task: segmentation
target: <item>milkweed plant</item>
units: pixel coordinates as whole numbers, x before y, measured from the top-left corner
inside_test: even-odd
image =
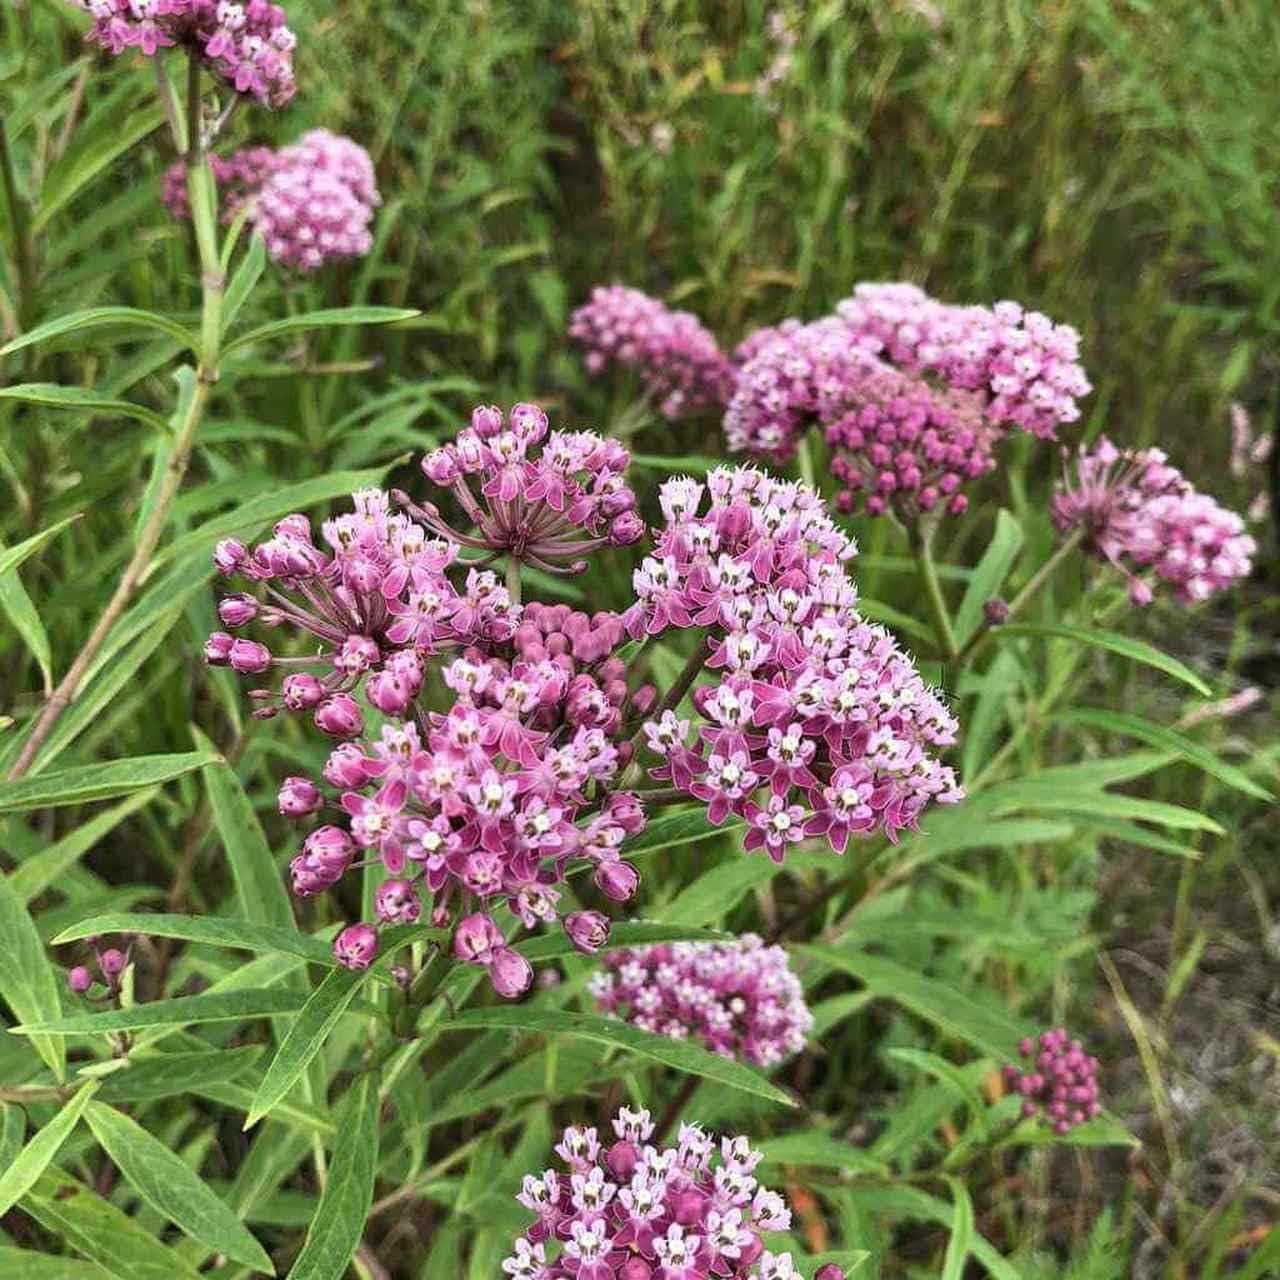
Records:
[[[21,643],[1,746],[9,868],[0,887],[0,991],[10,1024],[0,1047],[0,1274],[62,1276],[407,1276],[406,1235],[432,1275],[547,1280],[844,1280],[917,1223],[916,1252],[959,1278],[970,1256],[996,1276],[1019,1202],[999,1186],[1067,1141],[1083,1160],[1134,1141],[1109,1105],[1105,1029],[1051,981],[1063,934],[962,964],[940,962],[948,880],[1016,863],[1009,927],[1024,936],[1069,871],[1061,852],[1120,841],[1176,853],[1176,832],[1211,830],[1209,816],[1118,787],[1185,761],[1260,801],[1264,785],[1215,754],[1223,691],[1142,636],[1143,614],[1211,608],[1248,576],[1256,547],[1245,520],[1185,477],[1176,458],[1098,431],[1081,337],[1071,326],[1012,300],[938,300],[913,283],[846,282],[844,302],[719,340],[697,316],[616,281],[581,298],[563,337],[583,362],[577,391],[531,381],[515,396],[455,388],[436,428],[422,429],[411,373],[386,358],[436,334],[415,309],[369,303],[371,261],[398,194],[360,139],[288,124],[308,94],[288,13],[264,0],[83,0],[24,14],[32,61],[67,51],[77,97],[53,143],[36,104],[4,127],[6,440],[59,410],[151,431],[145,475],[84,452],[84,492],[4,467],[29,533],[0,553],[5,612]],[[180,261],[170,296],[129,286],[130,264],[59,283],[88,247],[154,209],[163,250]],[[1100,679],[1140,668],[1188,705],[1180,727],[1079,701]],[[160,692],[139,673],[159,656],[192,690],[188,744],[147,731]],[[148,886],[101,879],[82,860],[125,831],[153,846]],[[40,598],[58,562],[72,584],[106,584],[75,644]],[[401,431],[360,444],[363,374],[411,409]],[[851,1030],[890,1088],[836,1106]],[[99,505],[131,504],[127,536],[107,551],[78,540]],[[95,208],[105,166],[60,162],[107,148],[129,204]],[[618,423],[591,413],[600,385],[633,398]],[[140,724],[141,754],[122,754],[117,705]],[[292,430],[308,441],[306,465],[273,449]],[[62,93],[65,70],[42,64],[42,93]],[[889,573],[913,585],[886,601]]]

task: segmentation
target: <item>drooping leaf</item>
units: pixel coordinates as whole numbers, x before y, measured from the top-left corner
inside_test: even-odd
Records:
[[[169,428],[165,419],[150,409],[130,401],[113,398],[98,392],[80,387],[46,383],[12,385],[0,389],[0,397],[68,411],[91,412],[108,416],[121,416],[135,419],[162,432],[167,432]]]
[[[356,995],[368,976],[367,972],[338,968],[330,972],[306,1002],[268,1068],[244,1125],[247,1130],[268,1113],[295,1085],[311,1060],[322,1048],[329,1034]]]
[[[241,1076],[258,1061],[264,1049],[259,1044],[198,1052],[164,1053],[130,1062],[128,1067],[103,1078],[98,1097],[103,1102],[140,1102],[206,1088]]]
[[[623,857],[631,858],[721,835],[735,833],[745,825],[739,820],[731,819],[721,826],[715,826],[707,819],[705,806],[696,806],[666,813],[648,823],[645,829],[621,847]]]
[[[64,519],[17,544],[14,546],[0,551],[0,577],[15,570],[28,558],[71,523],[80,518],[78,513]]]
[[[1074,641],[1079,644],[1101,648],[1131,660],[1165,672],[1206,696],[1210,695],[1211,689],[1198,675],[1183,663],[1142,640],[1107,630],[1056,623],[1050,624],[1007,623],[993,633],[997,640],[1022,636],[1034,638],[1054,638]]]
[[[516,1007],[472,1009],[442,1021],[441,1026],[454,1029],[493,1028],[532,1032],[551,1036],[566,1035],[578,1037],[645,1056],[690,1075],[699,1076],[789,1107],[796,1105],[790,1095],[771,1083],[760,1073],[735,1061],[719,1057],[695,1044],[645,1032],[622,1022],[591,1015],[552,1010]]]
[[[384,325],[411,320],[420,314],[418,310],[381,306],[362,305],[314,311],[270,322],[224,343],[223,354],[228,355],[241,348],[262,341],[322,328]]]
[[[14,1034],[62,1036],[104,1034],[115,1031],[202,1024],[215,1022],[238,1021],[299,1012],[306,1000],[302,993],[274,988],[244,988],[142,1003],[128,1008],[81,1014],[14,1027]]]
[[[232,1211],[179,1156],[123,1112],[99,1102],[90,1102],[84,1115],[95,1137],[126,1180],[147,1204],[203,1245],[263,1274],[274,1275],[274,1266],[258,1241],[250,1234]]]
[[[87,803],[129,793],[169,781],[220,759],[215,752],[193,752],[148,756],[75,767],[51,772],[13,782],[0,782],[0,812],[16,812]]]
[[[0,1172],[0,1217],[4,1214],[35,1185],[79,1120],[97,1088],[96,1083],[90,1082],[79,1089],[64,1104],[57,1114],[43,1128],[38,1131],[6,1169]]]
[[[196,350],[196,339],[182,325],[164,315],[134,308],[121,306],[103,306],[63,315],[36,327],[12,340],[0,350],[0,357],[7,356],[25,348],[67,334],[84,332],[105,327],[116,329],[146,329],[160,332],[177,341],[184,347]]]
[[[731,936],[720,931],[698,928],[683,924],[652,921],[631,921],[613,923],[605,950],[680,941],[725,941]],[[562,931],[526,940],[516,945],[516,949],[532,962],[537,963],[578,954]]]
[[[32,919],[21,896],[16,892],[8,877],[0,874],[0,995],[18,1019],[39,1022],[58,1018],[62,1011],[59,984]],[[59,1079],[64,1078],[65,1048],[61,1042],[41,1034],[32,1037],[33,1046]]]
[[[230,330],[265,269],[266,257],[265,242],[261,234],[255,230],[250,237],[249,244],[242,261],[228,283],[223,300],[222,327],[224,333]]]
[[[371,1204],[378,1159],[379,1133],[379,1075],[371,1072],[360,1076],[348,1093],[338,1120],[338,1132],[326,1185],[308,1231],[303,1248],[290,1271],[287,1280],[341,1280],[361,1240]]]

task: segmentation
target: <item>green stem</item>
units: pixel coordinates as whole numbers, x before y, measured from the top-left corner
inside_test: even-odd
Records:
[[[519,605],[522,599],[521,562],[518,557],[509,554],[506,558],[505,576],[508,593],[512,604]]]
[[[908,536],[932,618],[934,631],[940,652],[948,663],[955,661],[958,652],[948,608],[941,587],[932,553],[932,543],[935,527],[932,523],[926,524],[917,520],[908,527]]]
[[[195,386],[176,430],[154,506],[139,534],[134,552],[92,632],[42,710],[8,776],[11,781],[25,776],[56,724],[76,696],[80,684],[110,634],[148,574],[189,463],[191,453],[214,386],[218,381],[224,281],[220,266],[212,176],[199,142],[200,74],[198,55],[191,53],[190,95],[188,103],[188,137],[193,140],[184,157],[188,189],[201,265],[202,297],[202,321]]]
[[[818,492],[818,485],[816,480],[812,449],[810,443],[809,435],[806,433],[800,437],[797,447],[797,465],[800,477],[810,488]]]
[[[29,328],[37,279],[37,268],[34,238],[32,232],[28,206],[18,187],[6,120],[0,118],[0,171],[14,244],[17,291],[16,307],[19,330],[25,331]]]
[[[1061,544],[1036,572],[1009,604],[1006,621],[1011,621],[1020,616],[1062,565],[1069,559],[1079,546],[1083,538],[1083,530],[1077,529]],[[957,662],[962,663],[977,652],[998,628],[986,623],[973,636],[957,655]]]

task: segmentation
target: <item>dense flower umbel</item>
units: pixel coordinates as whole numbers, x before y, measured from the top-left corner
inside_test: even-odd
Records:
[[[283,106],[296,93],[292,60],[297,37],[285,24],[284,9],[266,0],[134,0],[72,0],[95,19],[87,39],[117,55],[133,48],[150,57],[162,49],[179,46],[198,50],[206,66],[235,91],[274,107]]]
[[[636,496],[623,477],[631,456],[622,445],[591,432],[550,431],[545,413],[533,404],[516,404],[506,417],[494,406],[476,408],[469,428],[422,460],[422,471],[433,484],[449,488],[474,532],[464,533],[449,525],[434,504],[408,507],[426,526],[453,543],[487,553],[487,560],[507,554],[547,571],[570,574],[587,568],[584,556],[604,546],[626,546],[641,539],[646,527],[636,512]]]
[[[219,198],[221,220],[229,223],[248,202],[250,222],[261,232],[269,255],[277,262],[304,272],[314,270],[333,260],[365,255],[373,244],[369,226],[380,199],[369,154],[353,140],[322,129],[308,131],[296,144],[279,149],[252,146],[225,158],[210,158]],[[175,217],[189,217],[183,167],[179,162],[166,173],[162,198]]]
[[[758,936],[750,933],[729,943],[680,943],[616,950],[604,956],[604,972],[595,978],[591,987],[599,1008],[647,1031],[677,1039],[693,1038],[724,1057],[741,1059],[769,1068],[800,1052],[814,1023],[799,981],[792,972],[784,948],[766,946]]]
[[[617,285],[595,287],[588,302],[573,313],[568,334],[585,348],[587,369],[593,374],[602,371],[611,361],[635,369],[661,412],[669,420],[721,407],[728,401],[734,383],[734,369],[709,332],[694,315],[686,311],[673,311],[660,301],[636,289]]]
[[[1100,1093],[1097,1077],[1100,1065],[1097,1059],[1085,1053],[1079,1040],[1069,1040],[1065,1028],[1045,1030],[1037,1039],[1025,1038],[1019,1046],[1020,1054],[1030,1063],[1025,1070],[1009,1064],[1004,1069],[1005,1080],[1010,1089],[1025,1098],[1022,1109],[1025,1118],[1043,1114],[1058,1134],[1062,1135],[1100,1113]]]
[[[747,820],[746,850],[762,848],[780,862],[791,843],[820,834],[841,852],[850,837],[913,828],[928,802],[954,803],[964,796],[952,771],[929,752],[954,742],[958,724],[887,631],[858,616],[855,587],[845,567],[857,548],[832,522],[818,496],[805,484],[777,481],[751,468],[713,470],[705,485],[683,478],[664,484],[659,496],[666,522],[655,551],[634,574],[638,602],[626,616],[633,635],[658,634],[671,627],[707,627],[710,644],[707,666],[720,674],[717,683],[696,688],[693,697],[699,720],[695,745],[689,746],[690,723],[670,711],[644,727],[648,746],[664,759],[652,775],[704,801],[715,824],[734,812]],[[708,493],[711,506],[698,514]]]
[[[1196,604],[1248,575],[1256,546],[1241,517],[1195,489],[1158,449],[1121,451],[1103,437],[1091,448],[1079,451],[1073,473],[1069,470],[1052,500],[1051,515],[1060,533],[1083,530],[1085,548],[1126,575],[1133,604],[1146,605],[1155,597],[1150,578],[1137,576],[1143,569],[1172,586],[1176,598],[1183,604]]]
[[[990,307],[946,305],[907,283],[869,283],[856,286],[854,295],[837,306],[837,314],[859,340],[901,370],[938,376],[949,387],[983,393],[987,418],[994,423],[1010,423],[1045,439],[1055,439],[1057,426],[1079,419],[1078,400],[1092,390],[1079,360],[1079,334],[1073,329],[1007,300]]]
[[[537,1218],[517,1241],[501,1269],[512,1280],[758,1280],[801,1280],[789,1253],[773,1254],[765,1247],[769,1233],[789,1231],[792,1215],[783,1196],[759,1184],[754,1173],[762,1158],[745,1137],[714,1139],[694,1125],[682,1125],[675,1145],[659,1148],[649,1142],[655,1130],[648,1111],[620,1109],[611,1134],[600,1135],[595,1128],[567,1128],[556,1150],[569,1171],[546,1170],[540,1177],[526,1175],[517,1200]]]

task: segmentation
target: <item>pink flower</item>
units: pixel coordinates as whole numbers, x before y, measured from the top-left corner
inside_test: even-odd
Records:
[[[343,929],[336,938],[333,945],[334,956],[340,965],[348,969],[359,970],[367,969],[377,955],[378,947],[378,935],[374,928],[366,924],[355,924]]]

